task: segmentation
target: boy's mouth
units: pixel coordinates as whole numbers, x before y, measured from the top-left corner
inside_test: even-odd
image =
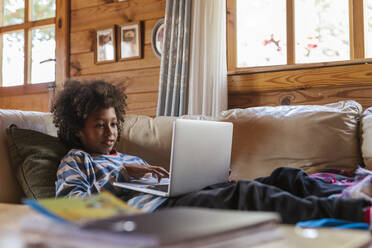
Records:
[[[102,143],[105,144],[107,146],[112,146],[116,143],[115,142],[114,140],[107,140]]]

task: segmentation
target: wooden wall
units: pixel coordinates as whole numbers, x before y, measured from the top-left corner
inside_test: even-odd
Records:
[[[125,2],[118,2],[111,0],[71,0],[70,53],[70,77],[73,79],[105,79],[126,88],[128,106],[127,111],[129,113],[142,114],[154,116],[156,111],[160,65],[160,61],[155,55],[152,50],[151,43],[151,37],[152,29],[157,21],[164,17],[166,0],[129,0]],[[116,24],[121,25],[132,21],[143,21],[143,58],[134,60],[103,64],[94,64],[94,30],[98,28]]]
[[[360,64],[358,65],[348,65],[287,71],[269,72],[230,75],[228,78],[229,98],[229,108],[243,108],[255,106],[270,105],[324,104],[349,99],[355,100],[362,104],[364,108],[372,106],[372,64]]]
[[[156,112],[160,61],[154,54],[151,47],[151,36],[152,28],[158,20],[164,17],[166,0],[130,0],[123,2],[117,2],[117,0],[70,0],[70,18],[69,76],[73,79],[105,79],[126,88],[128,105],[128,113],[149,115],[154,116]],[[250,73],[230,72],[228,76],[229,102],[229,108],[241,108],[254,106],[292,104],[320,104],[349,99],[353,99],[361,103],[364,107],[372,106],[372,64],[360,64],[296,70]],[[143,21],[143,58],[139,59],[98,65],[94,63],[94,30],[98,28],[116,24],[121,25],[133,21]],[[17,94],[10,96],[6,94],[0,94],[0,108],[48,111],[48,91],[25,94]]]
[[[5,96],[0,96],[0,109],[15,109],[20,110],[35,111],[39,111],[46,112],[50,109],[48,105],[49,101],[48,93],[35,93],[37,94],[31,93],[33,94],[27,94],[23,95],[19,94],[9,96],[3,95]]]

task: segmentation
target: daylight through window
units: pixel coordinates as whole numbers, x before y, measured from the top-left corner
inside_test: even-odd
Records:
[[[265,66],[290,65],[316,63],[322,63],[360,59],[372,58],[372,0],[363,0],[363,4],[352,6],[348,5],[355,2],[347,0],[251,0],[236,0],[236,24],[235,28],[236,42],[235,56],[236,68],[244,68]],[[361,51],[356,51],[352,44],[357,43],[365,44]],[[362,13],[364,21],[355,22],[357,13]],[[353,30],[364,30],[364,34],[352,35]],[[352,25],[362,25],[360,29],[350,26]]]
[[[1,13],[0,20],[0,40],[1,86],[15,86],[20,85],[51,82],[55,81],[55,28],[56,0],[0,0]]]

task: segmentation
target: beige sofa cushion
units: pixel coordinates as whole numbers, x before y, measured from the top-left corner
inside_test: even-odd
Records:
[[[364,162],[365,165],[367,169],[372,170],[372,107],[370,107],[365,110],[361,116],[361,136],[360,134],[361,140],[361,145],[362,155]]]
[[[320,106],[311,105],[307,106],[292,106],[258,107],[243,109],[234,109],[222,112],[218,119],[222,121],[231,121],[234,125],[234,131],[231,166],[232,171],[231,179],[249,179],[269,175],[273,169],[283,166],[289,166],[303,169],[309,173],[319,172],[324,169],[336,167],[347,170],[354,170],[361,161],[358,137],[358,125],[359,115],[362,110],[361,105],[354,101],[344,101],[336,103]]]
[[[120,140],[118,146],[118,151],[124,153],[141,157],[143,159],[150,164],[162,166],[167,169],[169,169],[172,134],[173,122],[177,117],[158,117],[154,118],[146,116],[136,115],[126,115]]]

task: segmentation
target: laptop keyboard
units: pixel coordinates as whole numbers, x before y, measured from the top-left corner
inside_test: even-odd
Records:
[[[168,192],[168,186],[170,185],[164,184],[159,184],[157,185],[151,185],[147,186],[147,188],[151,189],[160,190],[158,191]]]

